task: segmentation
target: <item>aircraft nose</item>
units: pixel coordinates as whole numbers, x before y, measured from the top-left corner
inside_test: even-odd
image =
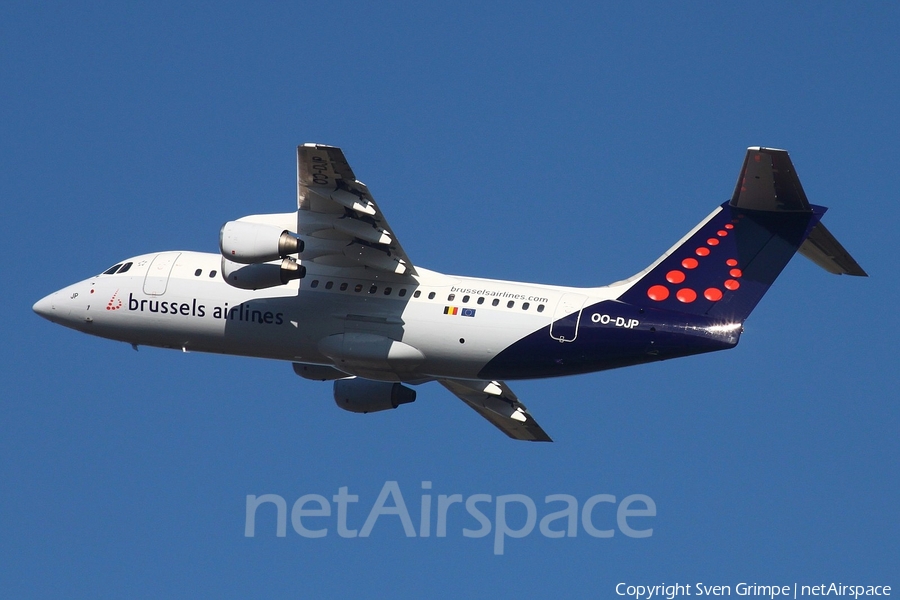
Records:
[[[53,321],[56,314],[56,308],[58,296],[58,292],[55,292],[37,301],[32,307],[34,312],[44,318]]]

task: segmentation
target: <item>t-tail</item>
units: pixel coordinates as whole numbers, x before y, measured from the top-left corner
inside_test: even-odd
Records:
[[[723,204],[652,265],[632,279],[636,281],[618,300],[637,306],[650,307],[708,316],[734,323],[744,321],[797,250],[830,273],[866,276],[865,272],[820,221],[827,208],[809,204],[787,151],[752,146],[748,151],[731,200]]]

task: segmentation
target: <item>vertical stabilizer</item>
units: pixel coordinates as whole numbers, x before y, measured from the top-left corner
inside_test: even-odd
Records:
[[[827,209],[809,203],[786,151],[753,147],[748,149],[732,199],[725,203],[643,273],[619,299],[630,304],[714,317],[733,322],[744,321],[798,249],[829,272],[865,275],[864,271],[819,221]]]

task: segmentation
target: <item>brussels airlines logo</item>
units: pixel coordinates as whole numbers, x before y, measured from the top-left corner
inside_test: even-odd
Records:
[[[196,298],[192,298],[189,302],[163,301],[156,299],[137,299],[129,292],[128,310],[134,312],[144,312],[202,318],[211,318],[221,320],[247,322],[269,325],[284,325],[284,313],[265,310],[249,302],[244,302],[230,308],[226,302],[223,306],[215,306],[210,310],[206,305],[199,302]],[[114,308],[107,307],[107,310],[115,310],[122,307],[122,301],[118,299],[118,305]],[[116,296],[118,290],[111,300],[111,305]]]
[[[121,298],[118,298],[118,291],[117,289],[110,299],[106,307],[106,311],[112,311],[120,309],[124,306]]]
[[[672,293],[670,286],[675,290],[675,297],[680,303],[691,304],[700,297],[697,290],[705,288],[702,293],[702,297],[713,303],[721,301],[727,292],[734,292],[741,287],[740,279],[743,275],[737,259],[732,255],[737,249],[732,236],[730,244],[724,243],[740,224],[744,215],[738,215],[729,222],[722,224],[711,223],[709,227],[716,229],[715,233],[700,231],[693,237],[701,239],[708,235],[705,243],[699,243],[694,251],[695,256],[686,256],[677,264],[669,264],[670,268],[665,275],[666,283],[657,283],[647,289],[646,294],[653,301],[662,302],[668,299]],[[703,277],[694,277],[699,287],[689,285],[690,276],[708,256],[711,261],[710,266],[714,273],[705,273],[707,280],[704,284]],[[684,252],[688,248],[689,243],[678,249],[677,254]],[[715,257],[716,252],[725,256]]]

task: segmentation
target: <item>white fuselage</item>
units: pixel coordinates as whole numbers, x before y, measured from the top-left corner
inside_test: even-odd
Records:
[[[550,325],[555,319],[586,306],[615,297],[621,288],[571,288],[445,275],[419,268],[417,277],[393,276],[361,268],[350,271],[311,263],[305,278],[278,287],[254,291],[236,289],[222,280],[220,272],[221,255],[183,251],[149,254],[128,259],[133,265],[124,273],[95,276],[62,289],[39,302],[35,309],[54,321],[86,333],[134,344],[267,358],[333,366],[344,372],[373,379],[413,381],[440,377],[476,378],[480,370],[498,353],[525,336]],[[384,340],[393,340],[391,348],[383,348]]]

